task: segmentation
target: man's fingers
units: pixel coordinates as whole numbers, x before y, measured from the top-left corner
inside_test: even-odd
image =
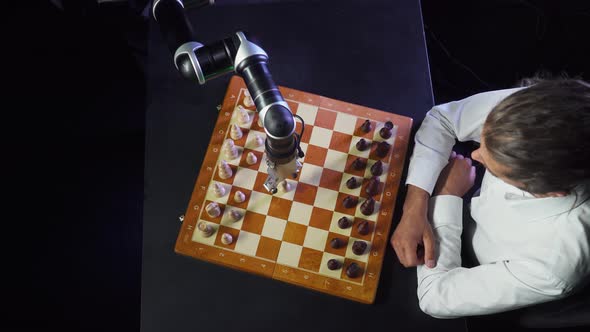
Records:
[[[416,249],[412,249],[408,246],[405,246],[403,250],[404,262],[404,266],[406,267],[410,267],[417,266],[418,264],[417,254]]]
[[[423,237],[424,247],[424,261],[426,262],[426,266],[430,268],[434,268],[436,266],[435,257],[435,239],[431,229],[429,227],[425,229]]]
[[[394,250],[400,263],[400,264],[404,265],[403,256],[402,252],[398,250],[398,249],[394,247]]]
[[[401,248],[401,247],[397,249],[396,252],[398,254],[398,258],[400,262],[401,265],[405,267],[409,267],[406,260],[406,256],[404,248]]]
[[[472,166],[472,160],[471,159],[467,157],[468,158],[465,158],[466,163],[470,166]]]
[[[474,182],[476,177],[476,168],[475,166],[471,166],[470,173],[470,177],[469,177],[471,182]]]
[[[425,263],[423,255],[422,257],[418,257],[417,261],[416,262],[416,266],[420,265],[424,265]]]
[[[461,160],[465,159],[464,158],[464,156],[460,154],[457,154],[456,157],[456,159]]]
[[[450,156],[449,160],[455,159],[457,155],[458,154],[454,151],[452,151]]]
[[[424,248],[425,247],[421,244],[419,244],[416,251],[417,251],[417,262],[416,260],[417,265],[423,265],[425,261]]]
[[[394,232],[394,236],[391,237],[390,242],[390,243],[394,250],[400,263],[401,264],[405,266],[404,254],[403,253],[403,248],[399,243],[399,242],[394,239],[395,234]]]
[[[392,240],[392,245],[400,263],[405,267],[410,267],[418,265],[418,260],[416,256],[416,250],[411,250],[407,242],[403,244],[398,243],[394,244]]]

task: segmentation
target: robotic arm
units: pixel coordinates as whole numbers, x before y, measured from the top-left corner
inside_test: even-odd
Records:
[[[295,121],[292,113],[273,80],[268,67],[268,56],[264,50],[249,40],[243,32],[236,32],[233,36],[205,45],[195,41],[193,29],[184,12],[184,6],[181,0],[154,0],[152,10],[153,15],[158,24],[170,50],[174,55],[174,62],[181,75],[202,85],[207,81],[234,71],[243,78],[252,97],[266,134],[265,147],[266,162],[268,167],[268,176],[264,184],[265,188],[272,194],[277,193],[277,184],[289,177],[296,178],[301,168],[301,163],[297,160],[304,156],[300,146],[300,137],[295,132]]]

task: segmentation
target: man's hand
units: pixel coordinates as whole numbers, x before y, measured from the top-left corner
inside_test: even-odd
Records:
[[[462,155],[453,153],[449,161],[449,164],[441,171],[437,183],[433,192],[433,196],[440,195],[450,195],[462,197],[473,187],[476,175],[475,166],[472,166],[472,161],[470,158],[466,158]]]
[[[406,267],[410,267],[425,264],[432,269],[435,265],[435,238],[433,234],[432,229],[427,219],[428,201],[430,197],[428,192],[418,187],[408,185],[408,189],[404,206],[404,211],[400,222],[391,238],[391,243],[401,264]]]

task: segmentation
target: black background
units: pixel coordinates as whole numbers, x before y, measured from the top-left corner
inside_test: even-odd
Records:
[[[48,2],[41,2],[35,7],[23,5],[7,14],[3,54],[8,57],[4,64],[8,87],[5,91],[6,102],[15,100],[17,106],[5,107],[4,120],[6,166],[11,170],[4,175],[7,193],[4,236],[5,254],[5,303],[3,327],[12,332],[52,327],[65,331],[139,331],[145,114],[147,101],[146,88],[147,21],[141,17],[143,1],[98,6],[94,1],[63,1],[64,9],[60,10]],[[511,86],[519,79],[541,70],[556,74],[580,75],[588,80],[588,33],[590,29],[588,1],[499,1],[489,2],[455,1],[451,3],[429,0],[422,3],[435,102],[439,103],[467,96],[475,92]]]

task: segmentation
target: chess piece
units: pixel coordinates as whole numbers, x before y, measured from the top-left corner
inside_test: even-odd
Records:
[[[200,221],[197,226],[198,230],[202,232],[203,237],[210,237],[215,231],[215,230],[212,226],[207,223],[203,221]]]
[[[239,153],[239,152],[233,140],[231,139],[226,139],[222,145],[221,149],[224,155],[226,160],[232,160],[238,157]]]
[[[288,192],[292,189],[292,185],[288,182],[290,181],[284,180],[282,183],[282,188],[284,192]]]
[[[361,269],[358,264],[353,262],[347,267],[346,272],[347,276],[351,278],[355,278],[359,276],[361,273]]]
[[[371,215],[374,211],[375,204],[375,200],[371,197],[361,204],[361,206],[360,211],[365,215]]]
[[[357,230],[360,235],[366,235],[369,233],[370,229],[370,227],[369,222],[365,221],[363,221],[357,226]]]
[[[263,137],[257,134],[255,137],[255,144],[258,148],[259,147],[264,145],[264,141]]]
[[[353,189],[357,188],[360,182],[355,177],[351,177],[350,179],[346,181],[346,187],[349,189]]]
[[[330,246],[335,249],[341,248],[344,244],[344,241],[342,239],[335,237],[330,242]]]
[[[213,187],[213,191],[216,197],[222,197],[225,195],[226,191],[225,187],[222,185],[218,183],[215,183]]]
[[[369,143],[363,138],[361,138],[356,144],[357,151],[358,150],[360,151],[364,151],[369,147]]]
[[[346,208],[351,208],[355,206],[356,206],[357,202],[358,202],[356,198],[351,196],[348,196],[344,198],[343,202],[343,206]]]
[[[381,160],[378,160],[376,163],[371,166],[370,170],[372,175],[375,176],[380,176],[383,172],[383,164]]]
[[[222,179],[226,179],[230,178],[233,174],[233,171],[232,171],[230,166],[223,160],[222,159],[218,167],[218,176]]]
[[[361,159],[357,157],[352,163],[352,168],[356,170],[361,170],[365,168],[366,164],[366,162]]]
[[[375,151],[377,156],[382,158],[386,156],[389,150],[390,146],[390,144],[385,141],[383,141],[379,143]]]
[[[232,243],[233,242],[233,238],[231,234],[227,233],[223,233],[221,237],[221,242],[226,245],[228,245]]]
[[[392,134],[391,131],[393,127],[393,123],[391,121],[387,121],[384,125],[383,129],[382,127],[379,133],[382,138],[386,139],[390,138]]]
[[[352,224],[351,220],[344,216],[338,220],[338,224],[339,228],[344,229],[345,229],[351,226]]]
[[[249,95],[245,95],[243,102],[245,107],[250,107],[254,106],[254,103],[251,96]]]
[[[370,132],[372,128],[370,120],[365,120],[365,122],[361,125],[360,129],[364,132],[366,133]]]
[[[341,266],[341,265],[339,261],[335,259],[330,259],[329,261],[328,259],[327,265],[328,269],[332,270],[336,270],[340,268]]]
[[[240,125],[244,125],[248,124],[250,120],[250,116],[248,112],[242,107],[244,106],[239,105],[237,111],[237,118],[238,122]]]
[[[257,163],[257,159],[256,155],[252,152],[248,152],[247,156],[246,157],[246,163],[250,165],[253,165]]]
[[[238,190],[238,191],[235,192],[234,197],[234,201],[237,203],[241,203],[245,201],[245,194],[243,192]]]
[[[207,213],[211,218],[215,218],[219,216],[221,213],[221,211],[219,205],[215,202],[211,202],[205,208]]]
[[[237,210],[231,210],[230,213],[230,218],[235,222],[239,221],[243,216],[241,212]]]
[[[241,129],[237,124],[233,124],[230,129],[230,136],[232,139],[237,140],[241,139],[243,137],[243,133]]]
[[[380,183],[379,177],[375,176],[370,179],[365,191],[368,195],[373,196],[380,192],[379,191],[379,190],[381,182]]]
[[[352,248],[352,252],[356,255],[362,255],[365,251],[367,247],[367,243],[364,241],[357,240],[353,242]]]

